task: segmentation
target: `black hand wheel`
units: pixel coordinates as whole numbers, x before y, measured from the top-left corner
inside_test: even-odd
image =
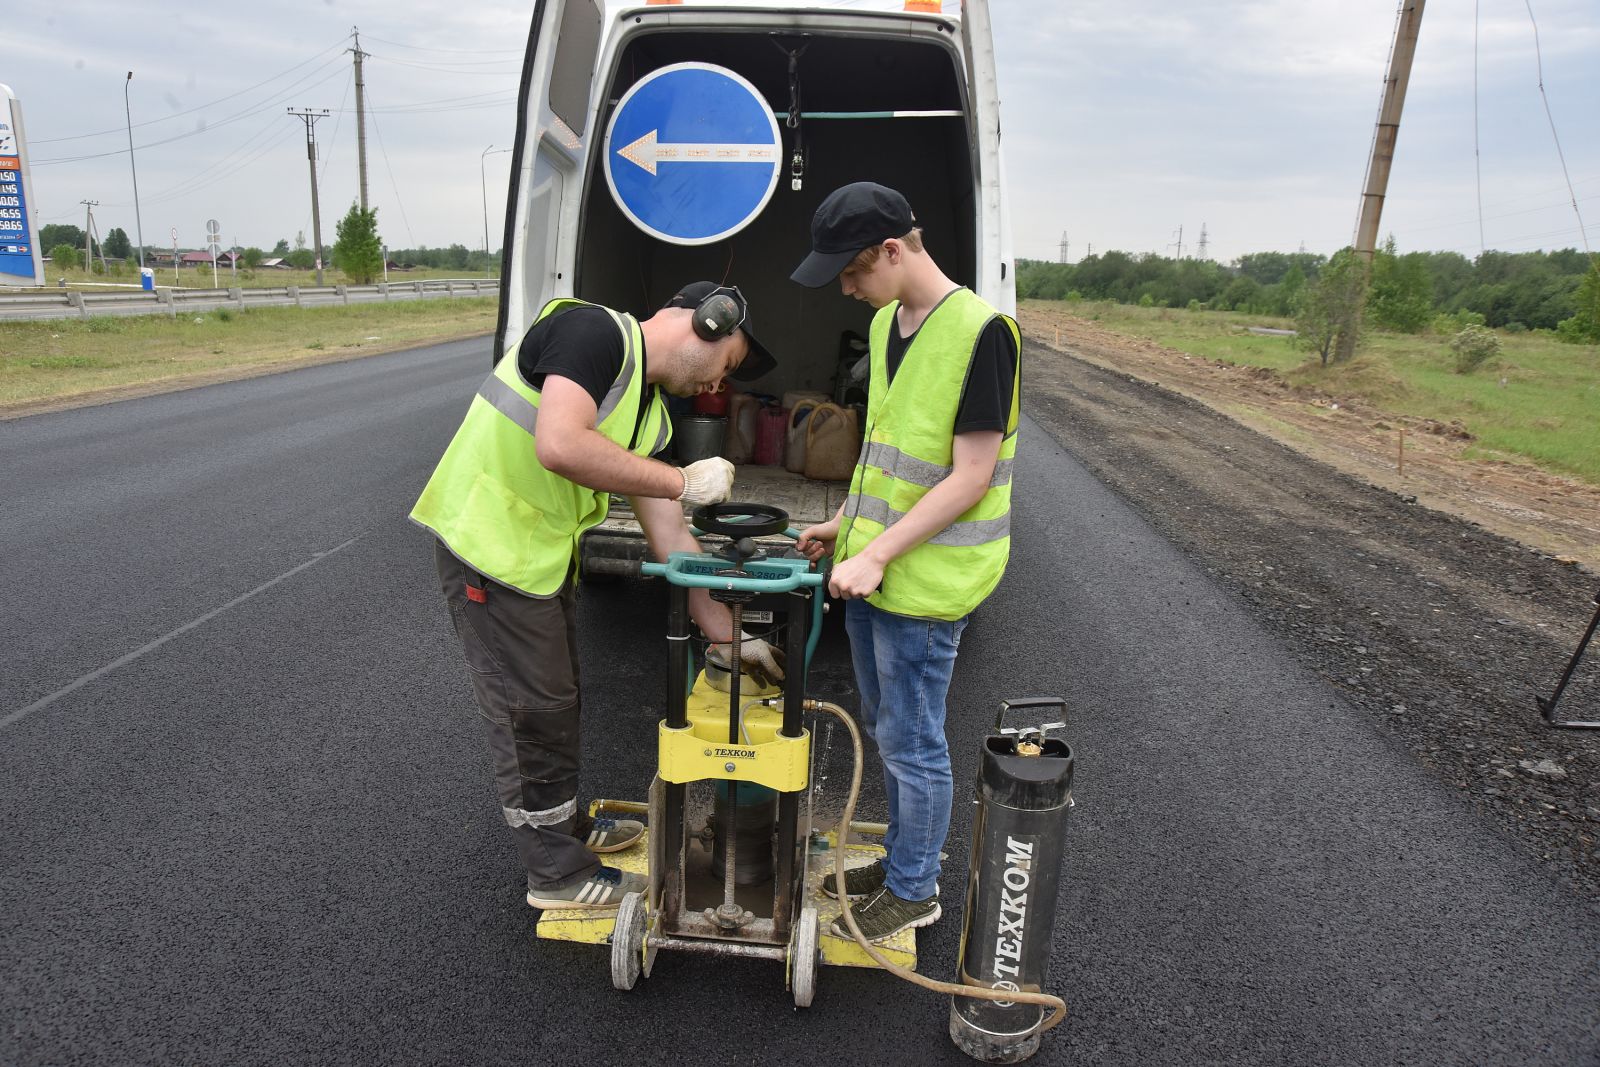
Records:
[[[751,503],[726,502],[721,504],[703,505],[695,508],[692,514],[694,523],[697,528],[708,533],[723,535],[732,539],[766,537],[784,533],[789,528],[789,515],[775,506]]]

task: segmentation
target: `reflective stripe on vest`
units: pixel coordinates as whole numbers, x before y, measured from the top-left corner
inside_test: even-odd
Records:
[[[953,472],[954,423],[977,341],[997,312],[968,290],[958,289],[947,295],[929,314],[911,341],[892,383],[887,374],[887,341],[898,304],[881,309],[872,324],[868,430],[843,510],[839,559],[861,552],[870,541],[902,519],[925,494]],[[956,619],[968,613],[990,593],[1002,575],[1009,556],[1010,500],[1020,402],[1020,341],[1014,321],[1001,315],[1019,349],[1019,364],[997,460],[984,495],[955,521],[887,565],[882,588],[868,600],[882,609],[909,616]]]
[[[540,393],[522,377],[513,346],[479,388],[465,418],[411,512],[411,519],[436,534],[461,562],[501,584],[530,595],[549,596],[558,593],[568,578],[582,533],[605,518],[610,497],[549,472],[538,461],[536,439]],[[596,430],[609,440],[640,455],[655,454],[671,440],[670,422],[660,393],[643,380],[640,327],[631,317],[606,309],[623,337],[623,365],[597,411]],[[594,306],[574,299],[547,303],[536,321],[579,307]]]

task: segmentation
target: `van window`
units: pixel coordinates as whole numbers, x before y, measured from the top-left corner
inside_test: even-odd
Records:
[[[600,39],[601,14],[595,0],[567,0],[564,6],[550,77],[548,101],[552,111],[580,137],[585,134],[594,63]]]

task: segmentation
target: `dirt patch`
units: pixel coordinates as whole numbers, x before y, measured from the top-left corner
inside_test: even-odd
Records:
[[[1290,396],[1274,404],[1275,380],[1072,323],[1054,348],[1054,323],[1026,313],[1028,412],[1197,564],[1239,595],[1292,652],[1512,837],[1542,859],[1577,892],[1600,899],[1600,734],[1551,730],[1540,718],[1533,697],[1549,691],[1588,622],[1600,577],[1568,559],[1595,559],[1595,525],[1600,494],[1517,464],[1490,463],[1480,478],[1458,457],[1461,441],[1449,427],[1409,431],[1403,482],[1393,460],[1362,446],[1381,416]],[[1600,649],[1595,649],[1562,702],[1574,717],[1600,719]],[[1531,534],[1523,544],[1500,534],[1556,523],[1516,515],[1516,510],[1560,515],[1562,544]],[[1467,501],[1457,515],[1443,509],[1457,496]],[[1240,423],[1247,421],[1273,431],[1282,442]]]
[[[1029,307],[1021,312],[1022,331],[1032,339],[1063,348],[1083,360],[1153,382],[1193,398],[1354,477],[1466,519],[1509,538],[1600,571],[1600,487],[1549,473],[1518,459],[1464,459],[1462,453],[1472,445],[1471,435],[1460,425],[1376,411],[1348,398],[1313,394],[1290,386],[1269,369],[1236,366],[1184,353],[1143,339],[1127,337],[1060,311]]]

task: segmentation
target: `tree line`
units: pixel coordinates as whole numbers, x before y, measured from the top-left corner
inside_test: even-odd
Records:
[[[382,275],[385,257],[377,227],[376,208],[363,213],[354,203],[349,212],[335,224],[335,240],[324,249],[328,264],[337,267],[362,284]],[[479,273],[488,269],[498,274],[502,257],[498,250],[487,257],[482,249],[470,249],[459,242],[444,247],[388,249],[387,262],[399,268],[421,267]],[[239,248],[241,266],[250,271],[269,259],[279,259],[300,270],[314,269],[316,256],[302,231],[294,239],[280,238],[270,251],[254,246]],[[84,229],[68,224],[49,224],[39,229],[38,242],[53,262],[82,262],[85,237]],[[93,264],[97,272],[99,251],[111,260],[126,260],[137,255],[132,243],[122,228],[113,228],[106,234]]]
[[[1600,262],[1575,249],[1513,253],[1488,251],[1471,260],[1457,252],[1398,252],[1392,237],[1374,258],[1365,303],[1366,317],[1379,328],[1415,334],[1447,315],[1459,326],[1474,323],[1507,330],[1548,329],[1584,343],[1600,343]],[[1191,307],[1287,317],[1299,314],[1305,301],[1332,266],[1335,274],[1347,251],[1328,257],[1311,253],[1258,252],[1228,263],[1111,251],[1070,264],[1020,260],[1017,266],[1017,295],[1022,298],[1063,299],[1103,299],[1148,306]]]

